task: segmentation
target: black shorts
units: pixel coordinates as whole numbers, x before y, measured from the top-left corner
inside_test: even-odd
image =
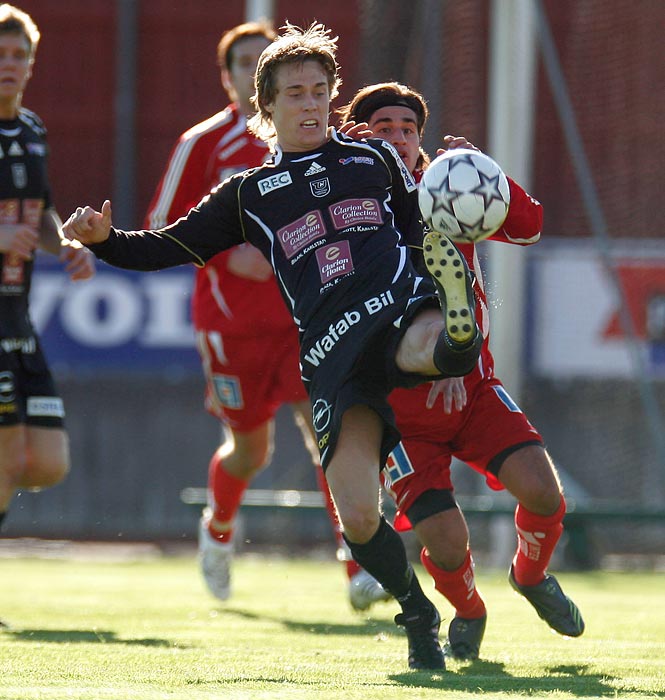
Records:
[[[389,393],[398,386],[409,387],[436,378],[402,373],[396,366],[395,357],[398,344],[415,315],[424,308],[440,308],[433,286],[428,279],[398,278],[387,295],[372,296],[348,308],[339,318],[332,319],[327,332],[303,341],[301,349],[301,367],[303,380],[308,391],[312,406],[314,426],[323,469],[327,467],[334,453],[344,412],[355,405],[368,405],[383,419],[384,427],[379,468],[383,467],[390,453],[401,439],[395,423],[393,412],[387,400]]]
[[[13,339],[0,339],[0,427],[22,424],[38,426],[59,428],[64,426],[64,408],[37,338],[33,337],[19,340]]]

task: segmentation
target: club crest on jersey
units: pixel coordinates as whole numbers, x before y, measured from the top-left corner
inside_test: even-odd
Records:
[[[18,189],[24,189],[27,185],[27,171],[24,163],[15,163],[11,165],[12,179],[14,186]]]
[[[262,179],[257,182],[257,185],[261,196],[280,188],[288,186],[292,184],[291,176],[289,172],[282,172]]]
[[[318,197],[324,197],[330,193],[330,185],[329,181],[327,177],[320,179],[310,182],[310,189],[313,196]]]

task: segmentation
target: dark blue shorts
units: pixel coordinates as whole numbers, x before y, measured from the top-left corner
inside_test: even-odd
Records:
[[[397,280],[388,290],[365,297],[362,301],[351,305],[330,322],[325,332],[303,339],[300,356],[302,375],[312,405],[313,421],[323,468],[327,467],[334,453],[344,412],[355,405],[367,405],[383,419],[384,429],[381,450],[381,468],[400,439],[392,410],[387,400],[388,394],[398,386],[412,386],[434,378],[420,375],[407,375],[398,369],[395,362],[396,350],[403,335],[416,314],[427,307],[440,308],[431,281],[406,275]]]
[[[20,424],[59,428],[64,426],[64,409],[62,400],[57,390],[36,335],[26,339],[0,339],[0,427]]]

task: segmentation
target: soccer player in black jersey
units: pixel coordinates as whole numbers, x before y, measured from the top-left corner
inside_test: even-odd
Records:
[[[68,437],[63,425],[64,409],[30,320],[28,303],[35,249],[39,248],[61,257],[72,280],[85,279],[94,274],[94,256],[78,242],[69,240],[61,234],[61,221],[52,205],[46,170],[47,149],[44,126],[38,116],[20,106],[22,94],[30,77],[40,34],[30,16],[9,4],[1,4],[0,9],[0,524],[6,514],[13,496],[18,489],[37,489],[53,485],[62,480],[69,470]]]
[[[355,559],[394,596],[404,611],[395,620],[407,630],[410,667],[442,669],[445,665],[438,638],[440,615],[420,587],[399,536],[381,515],[378,502],[380,468],[400,438],[386,396],[393,387],[414,385],[432,378],[467,374],[475,365],[483,339],[473,316],[475,304],[468,267],[459,251],[440,233],[423,236],[415,182],[393,147],[381,140],[356,141],[327,126],[330,101],[338,92],[336,42],[325,27],[315,23],[305,30],[290,25],[261,55],[255,77],[257,114],[249,124],[256,135],[270,143],[274,154],[270,163],[230,177],[178,222],[157,231],[119,231],[111,226],[111,202],[105,201],[100,211],[79,207],[64,226],[67,235],[89,246],[101,258],[118,267],[149,270],[187,263],[202,265],[216,253],[247,241],[256,246],[273,266],[283,298],[299,328],[302,377],[309,393],[321,459],[349,547]],[[405,241],[425,246],[429,277],[419,277],[409,259]]]

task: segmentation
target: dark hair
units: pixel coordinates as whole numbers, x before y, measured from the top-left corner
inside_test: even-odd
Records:
[[[27,41],[29,46],[30,57],[34,58],[40,38],[40,33],[36,25],[30,15],[15,7],[7,3],[2,3],[0,6],[0,34],[5,34],[14,33],[23,35]]]
[[[236,43],[245,39],[257,37],[262,37],[271,42],[277,37],[271,23],[266,20],[259,20],[238,25],[223,34],[218,44],[217,51],[217,61],[219,66],[227,70],[231,70],[233,62],[233,49]]]
[[[419,92],[407,86],[397,82],[387,82],[366,86],[358,90],[350,102],[336,111],[341,125],[350,121],[369,123],[374,113],[381,108],[389,106],[403,106],[412,110],[416,116],[416,121],[419,137],[422,139],[429,112],[425,99]],[[431,159],[421,146],[416,168],[421,170],[427,168]]]
[[[350,121],[361,122],[369,122],[374,112],[383,107],[390,106],[404,106],[410,109],[415,113],[419,135],[422,136],[429,113],[426,103],[422,95],[408,86],[395,82],[388,82],[366,86],[357,91],[351,102],[341,108],[337,112],[342,123]]]

